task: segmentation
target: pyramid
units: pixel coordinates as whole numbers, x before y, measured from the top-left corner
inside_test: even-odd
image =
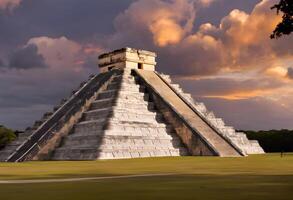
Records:
[[[155,71],[156,54],[148,51],[129,48],[124,48],[99,56],[100,73],[91,77],[85,82],[81,84],[79,89],[73,92],[70,98],[61,100],[60,105],[56,106],[52,112],[47,112],[40,121],[36,121],[33,127],[29,128],[14,141],[0,151],[0,161],[15,162],[34,160],[81,160],[114,159],[146,157],[175,156],[212,156],[233,157],[244,156],[251,154],[265,153],[257,141],[248,140],[244,133],[236,132],[234,128],[226,125],[221,118],[217,118],[213,113],[208,111],[203,103],[195,102],[189,94],[184,92],[178,84],[172,82],[170,76]]]

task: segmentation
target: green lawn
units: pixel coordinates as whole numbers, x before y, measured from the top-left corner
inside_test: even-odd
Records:
[[[218,199],[293,199],[293,154],[288,154],[281,158],[279,154],[271,154],[267,155],[261,155],[238,158],[198,157],[156,158],[121,160],[82,162],[39,162],[17,163],[0,163],[0,179],[24,179],[57,178],[120,175],[136,174],[161,173],[177,173],[177,175],[157,177],[141,177],[77,182],[57,183],[17,184],[0,185],[0,199],[110,199]]]

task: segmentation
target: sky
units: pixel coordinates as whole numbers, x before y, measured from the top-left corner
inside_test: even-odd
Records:
[[[0,0],[0,124],[20,130],[32,125],[34,121],[40,119],[44,112],[50,111],[64,98],[68,97],[73,89],[77,89],[81,82],[87,80],[90,74],[98,73],[97,59],[99,54],[127,46],[154,51],[158,54],[156,71],[171,75],[174,82],[180,83],[184,91],[191,93],[196,101],[202,102],[219,117],[223,118],[226,123],[238,129],[254,130],[285,129],[293,129],[293,35],[274,40],[269,39],[270,33],[282,18],[269,8],[278,0],[134,0]]]

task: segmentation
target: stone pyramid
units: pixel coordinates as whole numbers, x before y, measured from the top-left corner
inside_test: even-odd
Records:
[[[171,126],[165,123],[163,116],[155,108],[153,103],[149,102],[149,98],[148,94],[144,93],[144,87],[136,84],[134,77],[130,75],[130,71],[126,70],[121,75],[114,77],[113,81],[108,86],[106,90],[100,93],[87,111],[83,115],[79,123],[74,126],[72,133],[65,138],[62,146],[57,148],[52,158],[54,160],[64,160],[102,159],[125,158],[159,156],[171,156],[188,155],[188,151],[183,144]]]
[[[78,90],[73,92],[72,96],[68,99],[64,99],[59,106],[55,107],[53,112],[46,113],[41,120],[36,122],[33,127],[28,129],[13,142],[0,151],[0,160],[14,162],[33,160],[86,160],[170,156],[204,155],[211,156],[245,156],[249,154],[264,153],[258,142],[248,140],[245,134],[236,132],[233,127],[226,126],[222,119],[218,118],[201,103],[194,101],[190,94],[185,93],[177,84],[173,83],[170,77],[155,71],[155,63],[156,53],[128,48],[124,48],[110,53],[104,54],[99,57],[100,74],[93,76],[86,82],[82,84]]]

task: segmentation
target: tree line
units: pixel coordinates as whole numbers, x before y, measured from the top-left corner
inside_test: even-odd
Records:
[[[16,138],[16,135],[14,131],[10,129],[5,127],[2,125],[0,125],[0,149],[4,148],[5,146],[6,145],[11,142]]]
[[[247,134],[248,139],[253,140],[257,140],[265,152],[293,152],[293,130],[290,130],[284,129],[282,130],[276,130],[262,131],[264,130],[258,131],[241,131]]]

